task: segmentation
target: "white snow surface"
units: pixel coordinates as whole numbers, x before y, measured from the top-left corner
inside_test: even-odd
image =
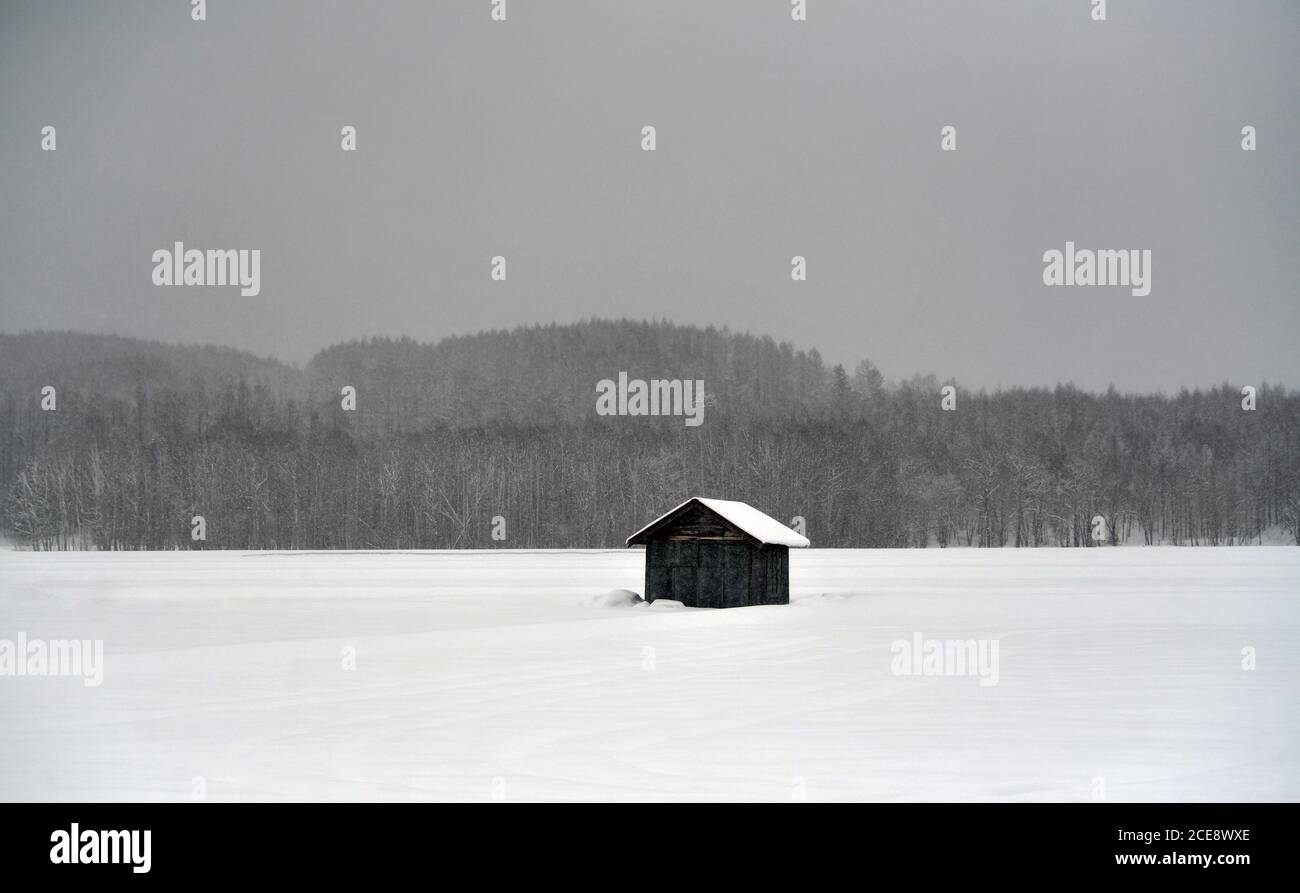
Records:
[[[1239,801],[1300,800],[1300,548],[1001,550],[809,550],[791,554],[792,605],[725,609],[609,610],[589,606],[593,594],[642,586],[643,551],[0,553],[0,638],[103,639],[103,685],[87,688],[80,679],[0,676],[0,800],[187,800],[200,790],[208,800],[983,800]],[[972,676],[894,676],[891,643],[919,634],[927,638],[995,639],[1000,647],[998,684],[984,687]],[[1242,669],[1244,648],[1254,649],[1256,669]]]
[[[806,548],[811,544],[808,539],[770,516],[743,502],[701,497],[692,497],[649,523],[628,538],[628,543],[641,533],[693,502],[701,503],[762,543],[788,546],[798,548]]]

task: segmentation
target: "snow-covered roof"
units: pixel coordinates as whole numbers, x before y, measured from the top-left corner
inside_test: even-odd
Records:
[[[700,497],[692,497],[645,526],[628,538],[629,543],[694,502],[699,503],[720,516],[732,525],[762,543],[800,548],[811,545],[808,539],[775,519],[743,502]]]

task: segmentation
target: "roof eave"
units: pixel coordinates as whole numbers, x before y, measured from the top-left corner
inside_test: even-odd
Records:
[[[758,546],[777,545],[792,548],[806,548],[809,544],[807,540],[802,544],[792,546],[786,543],[770,543],[752,534],[712,508],[699,497],[692,497],[665,513],[629,537],[625,541],[628,546],[645,544],[652,533],[692,503],[696,504],[730,528],[738,532],[750,543]]]

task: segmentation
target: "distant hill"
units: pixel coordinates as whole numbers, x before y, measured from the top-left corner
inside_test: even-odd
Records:
[[[340,387],[351,384],[370,405],[372,422],[392,431],[419,431],[432,424],[468,428],[491,423],[530,426],[582,423],[593,418],[597,383],[626,372],[630,379],[704,380],[711,414],[752,417],[810,417],[831,400],[831,377],[816,351],[796,350],[791,344],[715,328],[702,329],[663,322],[596,320],[566,325],[551,324],[453,337],[429,345],[408,339],[371,339],[332,346],[318,353],[306,367],[313,406],[337,403]]]
[[[1239,384],[1164,395],[1089,394],[1067,385],[984,393],[953,387],[946,396],[933,375],[890,384],[865,360],[850,371],[771,337],[661,322],[595,320],[450,337],[434,343],[375,337],[328,347],[302,369],[233,349],[70,333],[0,334],[0,527],[8,540],[36,548],[378,548],[609,547],[689,494],[739,499],[804,529],[817,546],[1090,546],[1142,543],[1232,544],[1300,541],[1300,393],[1260,383],[1254,409],[1243,409]],[[703,380],[706,397],[702,425],[686,426],[683,419],[598,415],[597,383],[621,373],[632,379]],[[57,388],[57,412],[42,411],[40,390]],[[344,387],[357,389],[354,412],[339,405]],[[204,539],[190,535],[197,515],[206,521]]]
[[[0,396],[26,402],[48,384],[70,399],[83,392],[125,401],[160,393],[213,394],[238,384],[334,414],[342,386],[356,387],[363,431],[411,432],[430,427],[543,426],[579,424],[594,418],[597,382],[626,372],[630,378],[704,380],[710,416],[812,418],[831,403],[833,378],[816,351],[797,350],[791,343],[713,328],[702,329],[663,322],[595,320],[566,325],[545,325],[454,336],[430,344],[406,338],[371,338],[329,346],[315,355],[303,369],[227,347],[171,344],[119,336],[58,332],[0,334]]]
[[[26,400],[45,386],[53,386],[60,392],[92,392],[113,398],[134,399],[141,388],[147,393],[164,390],[212,392],[242,381],[250,387],[264,387],[280,397],[303,393],[304,380],[301,371],[278,361],[231,348],[208,345],[184,345],[110,335],[39,331],[20,334],[0,334],[0,396]]]

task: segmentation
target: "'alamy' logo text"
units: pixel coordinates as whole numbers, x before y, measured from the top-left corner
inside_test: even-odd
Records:
[[[19,632],[16,640],[0,639],[0,676],[72,676],[81,677],[86,687],[98,687],[103,681],[103,640],[55,640],[29,639],[25,633]]]
[[[618,380],[604,379],[597,383],[596,413],[602,416],[685,416],[685,425],[691,427],[702,425],[705,401],[704,380],[656,380],[629,379],[626,371],[618,373]]]
[[[82,830],[77,823],[72,823],[69,830],[57,830],[50,835],[51,842],[50,861],[54,864],[130,864],[134,873],[140,874],[149,873],[151,866],[151,830]]]
[[[159,286],[183,285],[192,286],[216,286],[239,285],[242,296],[251,297],[260,294],[260,249],[227,249],[213,250],[185,249],[183,242],[176,241],[172,250],[159,249],[152,254],[154,266],[152,277],[153,284]]]
[[[1064,252],[1052,248],[1043,254],[1043,283],[1049,286],[1117,286],[1130,287],[1132,296],[1145,297],[1151,293],[1151,249],[1076,249],[1074,241],[1067,241]]]
[[[980,687],[997,685],[999,678],[999,639],[963,640],[926,639],[920,632],[915,632],[911,639],[896,639],[891,645],[891,673],[897,676],[978,676]]]

